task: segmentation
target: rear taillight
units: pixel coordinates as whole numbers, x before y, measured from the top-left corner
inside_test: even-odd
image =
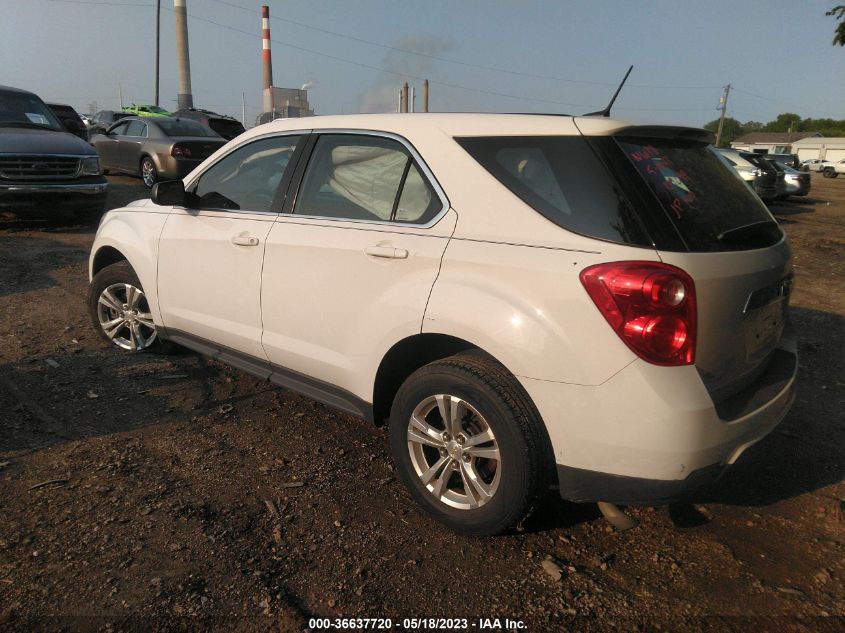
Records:
[[[174,145],[171,150],[171,156],[176,157],[191,157],[191,152],[189,148],[182,146],[178,145]]]
[[[693,364],[695,359],[696,319],[695,286],[691,277],[681,269],[661,263],[636,261],[602,264],[590,267],[581,272],[580,278],[585,288],[599,310],[620,338],[640,357],[653,364],[670,366]]]

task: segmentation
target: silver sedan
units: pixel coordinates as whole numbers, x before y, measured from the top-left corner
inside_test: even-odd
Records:
[[[195,121],[169,117],[131,117],[120,120],[103,133],[94,135],[91,142],[99,154],[102,167],[106,172],[119,172],[139,176],[148,188],[160,180],[171,180],[184,177],[205,159],[227,142],[215,132]]]

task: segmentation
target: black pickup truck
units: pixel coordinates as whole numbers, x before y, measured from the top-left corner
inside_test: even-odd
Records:
[[[103,211],[108,184],[102,173],[97,153],[90,144],[66,131],[56,117],[37,95],[23,90],[0,86],[0,212],[11,212],[19,217],[34,214],[48,219],[63,220],[70,214],[77,219],[85,221],[97,218]]]

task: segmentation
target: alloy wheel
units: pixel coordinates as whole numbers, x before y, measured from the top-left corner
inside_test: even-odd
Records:
[[[145,185],[150,188],[155,184],[157,177],[155,167],[150,159],[143,159],[141,166],[141,171],[142,179]]]
[[[117,346],[130,351],[140,351],[149,347],[156,339],[156,330],[144,292],[140,288],[128,283],[111,284],[103,290],[98,298],[97,315],[100,326],[107,337]]]
[[[438,394],[426,398],[414,409],[407,427],[407,444],[413,468],[426,490],[441,502],[451,507],[459,509],[476,509],[488,503],[496,493],[501,477],[501,459],[498,444],[491,428],[482,415],[466,401],[456,396],[444,394]]]

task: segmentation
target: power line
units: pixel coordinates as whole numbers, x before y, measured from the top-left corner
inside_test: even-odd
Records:
[[[413,50],[389,45],[303,23],[283,17],[271,16],[271,20],[276,20],[319,32],[389,50],[471,68],[497,72],[515,76],[522,76],[541,80],[590,85],[609,86],[618,86],[616,82],[606,82],[583,80],[518,71],[457,60]],[[654,89],[712,89],[719,88],[719,86],[666,86],[638,84],[626,84],[627,87]],[[255,10],[224,0],[213,0],[216,2],[254,14]]]
[[[599,107],[594,104],[573,103],[494,91],[451,83],[433,79],[429,79],[430,83],[450,88],[506,98],[580,108],[592,108]],[[395,71],[345,58],[271,38],[271,41],[275,44],[327,58],[344,63],[400,77],[421,80],[426,78],[404,72]],[[202,17],[188,14],[190,18],[211,24],[221,28],[254,38],[256,37],[255,33],[227,25]],[[622,110],[639,111],[684,112],[695,111],[707,111],[711,108],[632,108],[618,107]]]
[[[59,2],[71,4],[97,5],[102,6],[138,7],[145,7],[152,8],[153,5],[146,3],[137,3],[129,2],[125,3],[119,2],[113,2],[102,0],[48,0],[51,2]]]

